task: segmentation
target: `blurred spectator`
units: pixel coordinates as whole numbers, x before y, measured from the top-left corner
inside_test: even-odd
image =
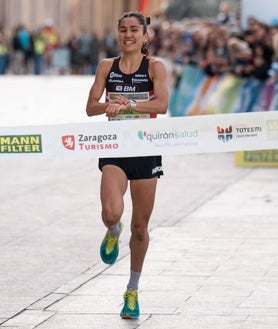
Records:
[[[90,50],[91,38],[91,34],[83,27],[81,30],[81,32],[78,38],[78,43],[79,51],[81,56],[82,66],[83,73],[86,74],[90,73]]]
[[[79,44],[79,40],[77,36],[76,35],[72,35],[67,44],[70,54],[70,58],[71,74],[78,75],[83,73],[82,68],[82,56],[80,52]]]
[[[227,45],[231,63],[231,72],[237,76],[243,78],[250,76],[250,75],[252,68],[252,50],[248,44],[248,43],[235,37],[233,37],[228,40]]]
[[[224,1],[225,2],[221,2],[219,6],[219,12],[217,16],[217,20],[218,24],[222,25],[223,24],[233,24],[235,23],[235,19],[234,15],[231,11],[231,8],[229,3]]]
[[[101,43],[99,38],[96,32],[93,32],[92,35],[90,42],[90,46],[89,55],[91,70],[90,74],[95,74],[97,66],[99,62],[100,58],[101,47]]]
[[[161,50],[163,44],[161,28],[159,26],[155,26],[154,29],[154,34],[155,38],[153,39],[152,46],[152,52],[154,56],[156,56],[158,55],[160,50]]]
[[[34,60],[34,73],[35,75],[39,75],[43,73],[44,71],[44,66],[45,46],[45,41],[41,28],[39,28],[33,33],[32,38],[32,44]]]
[[[258,21],[255,17],[251,16],[250,15],[247,19],[247,30],[251,31],[252,33],[254,30],[254,28]]]
[[[5,74],[8,67],[9,48],[9,38],[3,25],[0,25],[0,75],[1,75]]]
[[[225,34],[220,34],[218,29],[215,28],[211,30],[208,36],[205,51],[204,58],[202,62],[202,66],[205,73],[211,76],[218,75],[230,71],[229,55],[227,45],[227,40]]]
[[[59,43],[59,39],[58,34],[51,18],[47,18],[44,25],[42,29],[42,35],[45,41],[45,53],[44,57],[45,63],[45,67],[46,73],[50,73],[52,68],[52,58],[54,49],[58,48]]]
[[[13,59],[14,61],[13,70],[15,74],[27,74],[29,71],[29,61],[31,60],[32,56],[31,34],[30,33],[23,24],[19,24],[15,29],[13,36]]]
[[[118,47],[117,39],[112,31],[108,29],[106,32],[104,40],[104,45],[105,57],[109,58],[117,56],[119,54]]]
[[[24,63],[23,65],[24,59],[24,54],[19,41],[18,34],[20,28],[21,28],[19,24],[14,30],[13,32],[12,39],[12,69],[14,74],[22,74],[24,73],[22,69],[23,69]]]
[[[205,46],[206,48],[205,36],[201,31],[197,30],[192,33],[192,48],[191,63],[193,63],[196,65],[201,65],[202,62],[205,54]]]
[[[272,43],[272,47],[274,52],[273,61],[278,62],[278,19],[272,22],[271,29]]]
[[[252,33],[254,34],[255,40],[255,41],[260,42],[262,42],[266,44],[271,45],[271,39],[270,26],[265,23],[257,21],[254,25],[252,29]]]
[[[254,77],[260,80],[265,80],[269,77],[268,73],[271,67],[272,60],[273,54],[273,50],[265,43],[261,41],[261,42],[258,41],[255,45],[253,53],[253,63],[254,67],[252,73]]]
[[[255,45],[256,41],[256,39],[254,33],[253,34],[252,30],[246,30],[242,32],[238,37],[247,43],[251,50],[252,49],[253,49]]]
[[[273,62],[271,68],[269,72],[270,78],[269,84],[273,87],[273,96],[271,99],[271,103],[269,107],[267,107],[271,110],[275,110],[278,111],[278,62]]]
[[[250,48],[248,44],[244,41],[236,38],[229,39],[230,54],[236,54],[233,63],[233,68],[232,72],[236,75],[244,79],[242,88],[240,90],[240,94],[238,107],[234,112],[250,112],[255,106],[265,82],[269,77],[269,71],[271,64],[272,53],[270,47],[265,43],[261,41],[256,41],[253,45],[253,49]]]

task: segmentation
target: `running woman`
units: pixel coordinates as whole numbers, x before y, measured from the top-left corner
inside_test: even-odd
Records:
[[[167,112],[169,97],[166,68],[161,60],[149,56],[147,27],[150,23],[150,19],[139,12],[129,12],[123,14],[118,21],[118,40],[121,51],[120,57],[103,59],[99,64],[96,73],[95,80],[90,90],[86,107],[86,114],[90,116],[105,114],[109,120],[144,119],[150,119]],[[130,249],[130,276],[124,296],[124,305],[120,314],[123,319],[138,318],[140,315],[138,296],[138,287],[143,265],[149,242],[148,225],[154,204],[157,182],[158,178],[163,174],[161,156],[145,156],[143,157],[107,158],[99,158],[99,168],[102,172],[100,194],[102,209],[102,220],[107,229],[106,233],[100,247],[100,254],[104,263],[111,264],[115,263],[119,253],[119,237],[123,227],[121,220],[124,208],[124,198],[129,182],[132,207]],[[100,101],[105,90],[105,102]]]

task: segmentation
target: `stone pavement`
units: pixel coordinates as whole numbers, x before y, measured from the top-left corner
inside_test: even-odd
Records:
[[[119,315],[122,305],[122,296],[128,279],[129,265],[128,241],[131,206],[128,193],[126,197],[126,209],[123,219],[125,226],[121,239],[120,257],[115,265],[109,267],[101,262],[98,254],[99,246],[105,231],[99,219],[99,173],[96,168],[96,159],[72,161],[23,159],[17,162],[10,160],[0,161],[1,198],[0,211],[0,328],[41,329],[84,329],[141,328],[166,329],[170,328],[227,329],[278,329],[278,170],[274,168],[242,168],[233,166],[234,155],[230,153],[164,157],[165,176],[160,179],[157,192],[156,204],[150,224],[150,244],[140,284],[139,298],[142,316],[137,320],[122,320]]]
[[[94,240],[91,246],[91,263],[89,263],[86,228],[79,228],[80,240],[84,239],[84,261],[81,254],[79,274],[72,269],[73,277],[65,276],[64,282],[45,295],[37,296],[16,313],[2,319],[1,328],[42,329],[135,328],[264,329],[278,329],[278,200],[277,169],[267,168],[235,168],[232,163],[233,154],[214,154],[183,157],[168,157],[164,159],[167,174],[160,181],[150,234],[151,240],[140,285],[140,303],[142,315],[139,320],[121,320],[119,314],[122,304],[122,297],[128,277],[129,265],[128,240],[128,226],[126,224],[118,262],[110,267],[102,264],[97,254],[100,241],[104,232],[101,223],[93,224],[99,235],[92,234]],[[66,273],[70,255],[61,247],[68,247],[62,239],[59,251],[66,258],[59,263]],[[44,240],[39,226],[33,237],[39,238],[45,251]],[[84,207],[80,214],[91,220],[91,209]],[[24,272],[24,261],[21,266],[13,269],[18,277]],[[44,280],[51,280],[51,275],[56,275],[45,268],[46,274]],[[53,223],[61,236],[63,223]],[[5,271],[1,269],[1,281],[4,282]],[[29,249],[35,243],[39,249],[38,241],[32,240]],[[24,195],[25,203],[32,195]],[[22,297],[19,290],[14,299]],[[92,209],[95,213],[98,207],[95,203]],[[74,225],[69,231],[76,230],[78,226]],[[127,214],[131,210],[127,201]],[[8,263],[10,254],[5,255]],[[74,179],[72,184],[79,187]],[[78,200],[85,199],[83,194]],[[61,206],[70,207],[62,202]],[[74,253],[74,245],[70,250]],[[81,221],[80,225],[88,224]],[[53,180],[50,184],[57,184]],[[51,206],[53,201],[50,196]]]

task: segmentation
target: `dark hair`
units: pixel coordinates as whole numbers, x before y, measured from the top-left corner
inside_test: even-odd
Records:
[[[138,20],[139,24],[143,26],[143,32],[144,34],[147,33],[147,26],[150,25],[151,19],[150,17],[146,17],[140,12],[135,11],[131,11],[131,12],[122,13],[124,14],[119,18],[118,23],[118,28],[119,28],[121,21],[126,18],[134,17]],[[149,54],[148,43],[146,42],[144,42],[142,46],[141,51],[143,54],[147,55]]]

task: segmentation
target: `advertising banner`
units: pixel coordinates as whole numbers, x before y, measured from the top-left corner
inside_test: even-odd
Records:
[[[86,158],[109,157],[122,157],[156,155],[169,155],[203,153],[278,149],[278,111],[269,111],[267,112],[239,113],[235,114],[219,114],[172,118],[127,120],[120,121],[62,124],[30,126],[0,127],[0,158],[24,158],[28,157],[45,158]]]

